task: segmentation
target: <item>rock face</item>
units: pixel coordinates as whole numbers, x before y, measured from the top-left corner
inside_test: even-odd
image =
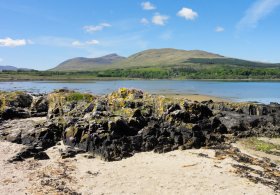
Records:
[[[29,118],[32,116],[45,116],[47,115],[48,107],[48,102],[46,96],[41,95],[37,98],[33,96],[30,94],[22,92],[9,92],[11,93],[0,92],[0,119],[4,120],[20,118]]]
[[[13,96],[16,101],[11,100],[0,102],[2,123],[0,130],[0,139],[24,144],[29,146],[28,150],[24,152],[15,159],[19,159],[37,155],[36,158],[47,158],[42,151],[54,145],[61,140],[68,145],[100,156],[107,161],[119,160],[132,156],[135,152],[152,151],[163,153],[178,149],[209,147],[233,140],[240,137],[257,136],[280,136],[280,105],[276,104],[264,105],[244,103],[237,103],[191,102],[185,99],[176,99],[150,95],[139,90],[122,88],[106,96],[96,96],[65,90],[60,90],[47,95],[41,95],[33,96],[26,94],[17,95]],[[35,124],[31,122],[11,121],[6,119],[32,117],[47,116],[46,121]],[[7,118],[7,109],[14,110],[15,113],[10,112]]]
[[[239,103],[213,103],[208,105],[210,109],[219,111],[216,116],[219,117],[220,121],[225,125],[229,132],[233,134],[238,137],[258,136],[275,137],[280,137],[280,104],[275,103],[271,103],[270,105],[257,104]]]

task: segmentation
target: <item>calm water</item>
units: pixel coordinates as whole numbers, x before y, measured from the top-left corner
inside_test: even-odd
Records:
[[[161,93],[184,94],[199,94],[215,96],[229,99],[237,101],[255,101],[265,103],[276,102],[280,103],[280,82],[231,82],[209,81],[181,81],[159,80],[150,80],[146,81],[140,80],[123,80],[121,81],[103,81],[81,82],[63,82],[45,81],[7,82],[0,82],[0,90],[10,91],[17,90],[22,90],[30,92],[50,92],[55,89],[66,88],[76,90],[83,92],[90,92],[96,94],[105,94],[113,91],[121,87],[134,88],[140,89],[152,93]]]

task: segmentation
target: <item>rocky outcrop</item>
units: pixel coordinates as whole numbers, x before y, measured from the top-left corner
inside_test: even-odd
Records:
[[[211,110],[215,110],[217,116],[220,120],[226,127],[231,134],[232,132],[235,136],[242,137],[255,136],[280,137],[280,104],[272,103],[268,105],[260,104],[238,103],[211,103],[207,105]]]
[[[211,101],[198,103],[183,99],[169,98],[147,94],[139,90],[122,88],[112,93],[104,96],[96,96],[89,94],[83,94],[67,90],[61,90],[45,95],[16,94],[12,96],[6,93],[1,97],[1,114],[2,122],[0,130],[0,139],[28,145],[28,149],[14,159],[19,159],[37,155],[38,158],[47,158],[43,153],[37,154],[63,140],[69,146],[79,148],[79,151],[89,152],[100,156],[107,161],[120,160],[141,151],[154,151],[160,153],[168,152],[173,150],[216,146],[222,143],[233,141],[239,137],[258,136],[280,136],[280,105],[276,104],[265,105],[245,103],[216,103]],[[11,121],[7,119],[18,118],[37,117],[47,116],[46,121],[39,123],[34,123],[26,120]],[[64,157],[72,156],[73,152],[63,152]],[[7,109],[15,110],[15,113],[10,112],[7,118]],[[19,109],[23,109],[30,115],[18,114],[24,112]]]
[[[47,96],[45,95],[40,95],[42,96],[33,97],[33,101],[30,108],[31,116],[34,117],[38,117],[47,116],[49,106],[49,102]]]
[[[46,97],[42,95],[32,95],[27,93],[21,92],[10,92],[8,93],[4,92],[0,92],[0,120],[16,119],[29,118],[33,116],[46,116],[48,109],[48,102]]]

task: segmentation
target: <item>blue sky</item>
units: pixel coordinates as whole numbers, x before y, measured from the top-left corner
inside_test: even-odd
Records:
[[[196,0],[153,0],[149,1],[133,0],[50,0],[43,1],[32,0],[0,0],[0,64],[44,70],[50,68],[67,59],[75,57],[96,57],[112,53],[127,56],[146,49],[157,48],[173,48],[190,50],[195,49],[203,50],[227,56],[259,61],[280,62],[280,24],[280,0]]]

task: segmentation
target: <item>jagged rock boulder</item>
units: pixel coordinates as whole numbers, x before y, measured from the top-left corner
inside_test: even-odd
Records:
[[[4,120],[19,118],[30,118],[31,116],[30,111],[28,109],[24,108],[17,107],[19,108],[13,107],[5,107],[1,115],[1,118]]]
[[[33,99],[33,98],[30,94],[24,93],[18,93],[14,99],[10,100],[9,101],[8,103],[10,107],[16,107],[25,108],[29,108],[31,106]]]
[[[47,96],[46,96],[42,95],[44,96],[35,97],[32,103],[31,108],[31,116],[34,117],[38,117],[47,116],[48,111],[49,107],[49,102],[47,98]]]
[[[184,148],[201,147],[222,142],[224,138],[221,134],[227,132],[226,127],[219,124],[215,126],[212,125],[210,119],[213,115],[212,111],[206,105],[198,103],[190,103],[185,100],[178,100],[165,98],[161,96],[153,96],[146,94],[139,90],[131,90],[123,88],[104,97],[95,99],[92,106],[94,108],[91,113],[82,114],[76,106],[71,112],[80,113],[80,118],[75,117],[75,123],[68,123],[63,138],[65,143],[71,146],[75,146],[85,150],[100,155],[105,161],[118,160],[132,155],[136,152],[153,150],[160,153],[177,149],[180,147]]]
[[[203,102],[192,102],[182,98],[170,98],[147,94],[140,90],[122,88],[112,93],[104,96],[96,96],[89,94],[84,94],[68,90],[59,90],[47,95],[33,95],[31,104],[29,95],[9,95],[5,94],[5,98],[0,98],[1,111],[0,116],[5,121],[0,122],[0,139],[24,144],[29,146],[28,150],[17,156],[15,160],[37,155],[37,158],[47,158],[42,151],[55,145],[60,139],[68,146],[77,148],[81,151],[89,152],[99,156],[107,161],[120,160],[131,156],[138,152],[147,151],[154,151],[158,153],[168,152],[173,150],[206,147],[211,147],[231,140],[230,136],[235,138],[253,136],[280,136],[280,104],[274,104],[267,105],[247,103],[219,103],[211,101]],[[20,120],[7,121],[7,119],[32,117],[47,116],[46,121],[39,124]],[[73,156],[75,152],[71,148],[70,152],[64,152],[62,156]],[[11,97],[15,98],[14,102]],[[21,97],[22,101],[17,98]]]
[[[5,120],[17,118],[29,118],[31,115],[29,109],[32,103],[33,99],[33,97],[29,94],[22,92],[0,92],[0,120]]]

